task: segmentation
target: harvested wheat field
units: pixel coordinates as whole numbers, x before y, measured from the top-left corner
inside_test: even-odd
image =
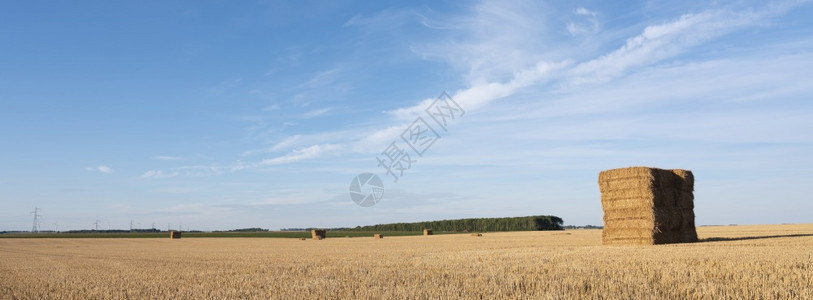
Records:
[[[697,227],[701,242],[651,246],[602,246],[601,230],[489,233],[479,238],[471,238],[469,234],[399,237],[377,240],[366,238],[334,238],[321,241],[273,238],[99,239],[0,239],[0,299],[34,299],[215,298],[300,299],[304,298],[387,299],[511,298],[516,299],[632,298],[699,299],[812,299],[813,292],[813,224],[795,225]]]

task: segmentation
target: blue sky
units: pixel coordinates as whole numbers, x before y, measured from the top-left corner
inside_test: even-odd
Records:
[[[90,229],[98,219],[101,228],[153,227],[211,230],[250,227],[331,227],[469,217],[491,217],[554,214],[569,224],[602,224],[597,177],[600,170],[641,165],[694,171],[697,224],[812,223],[813,83],[813,8],[810,1],[629,1],[317,2],[142,1],[129,3],[102,1],[17,1],[0,4],[0,180],[0,230],[31,230],[33,207],[42,208],[41,229]],[[395,182],[375,160],[445,90],[465,110],[420,158]],[[357,207],[347,192],[352,178],[362,172],[376,173],[385,184],[384,200],[372,207]]]

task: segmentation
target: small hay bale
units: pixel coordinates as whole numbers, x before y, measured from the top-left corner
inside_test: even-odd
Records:
[[[302,237],[301,236],[300,240],[304,240],[303,241],[307,239],[308,238]]]
[[[433,235],[432,229],[425,229],[424,228],[423,233],[424,236]]]
[[[384,236],[381,234],[374,234],[374,239],[383,239]]]
[[[481,237],[483,236],[482,233],[471,233],[471,236],[477,237]]]
[[[321,240],[326,238],[326,230],[322,229],[311,229],[312,239],[317,240]]]
[[[669,170],[645,167],[632,167],[602,171],[599,175],[599,186],[601,193],[601,202],[604,213],[604,227],[602,233],[602,244],[607,245],[647,245],[692,242],[698,241],[694,221],[694,178],[692,172],[687,170]]]
[[[170,238],[173,239],[180,239],[181,237],[181,232],[179,231],[171,230],[170,233]]]

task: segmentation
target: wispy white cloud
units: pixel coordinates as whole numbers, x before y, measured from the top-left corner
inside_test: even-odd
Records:
[[[295,145],[303,139],[302,135],[294,135],[289,137],[288,137],[283,140],[280,142],[275,144],[271,149],[273,151],[279,151],[290,147],[293,145]]]
[[[188,176],[208,176],[219,175],[223,173],[223,171],[220,167],[212,166],[188,166],[184,167],[181,167],[173,169],[181,172]]]
[[[262,110],[267,112],[271,111],[275,111],[281,109],[280,105],[276,104],[272,104],[267,106]]]
[[[100,172],[105,174],[109,174],[114,172],[114,171],[111,167],[104,165],[100,165],[96,167],[88,167],[84,169],[88,171],[93,171]]]
[[[354,71],[349,67],[340,65],[317,73],[299,84],[291,87],[290,95],[286,96],[295,105],[301,107],[307,107],[315,103],[323,103],[329,101],[336,101],[340,99],[350,91],[354,89],[351,81],[347,79],[352,77]]]
[[[257,168],[260,167],[277,165],[293,163],[305,160],[313,159],[327,155],[338,155],[341,150],[345,149],[345,145],[335,144],[319,144],[293,150],[282,156],[262,160],[258,162],[245,162],[239,161],[232,164],[231,171],[238,171]],[[291,140],[295,140],[299,138],[298,137]]]
[[[744,27],[760,25],[764,19],[793,8],[786,2],[768,6],[760,10],[709,10],[696,13],[685,14],[674,20],[657,25],[648,26],[639,34],[628,39],[623,46],[591,59],[580,62],[565,60],[554,62],[539,60],[541,47],[528,48],[527,35],[519,35],[514,32],[537,32],[544,27],[530,12],[534,11],[533,5],[523,2],[516,5],[502,5],[493,11],[484,10],[493,6],[489,0],[475,7],[469,35],[474,44],[456,43],[435,50],[449,54],[447,60],[480,75],[470,77],[471,87],[454,92],[454,99],[468,109],[476,109],[499,99],[509,96],[526,87],[548,83],[558,83],[558,88],[573,88],[586,84],[604,82],[622,76],[639,68],[647,67],[679,54],[689,48]],[[426,99],[413,106],[394,109],[388,112],[400,118],[408,118],[420,112],[432,99]],[[515,28],[496,26],[484,31],[482,24],[492,24],[504,19]],[[592,17],[598,13],[585,9],[577,9],[575,14]],[[529,27],[539,27],[535,29],[523,30]],[[508,80],[496,80],[506,76]]]
[[[507,97],[512,95],[521,89],[537,83],[551,80],[557,73],[571,65],[568,61],[557,63],[540,62],[533,68],[525,70],[515,73],[511,79],[506,82],[493,82],[478,84],[471,87],[454,92],[452,98],[466,110],[474,110],[482,107],[496,100]],[[399,108],[385,112],[394,116],[399,119],[410,119],[414,118],[419,114],[436,99],[431,98],[420,101],[418,104],[412,106]]]
[[[623,46],[598,58],[580,63],[562,77],[572,85],[578,85],[586,83],[605,81],[622,75],[634,68],[649,65],[676,55],[689,48],[736,29],[755,24],[759,20],[758,16],[749,11],[736,13],[725,11],[706,11],[696,14],[686,14],[674,21],[646,27],[642,33],[627,40]]]
[[[328,108],[324,108],[312,110],[308,111],[303,114],[303,118],[308,119],[309,119],[324,115],[331,111],[334,108],[330,107],[326,107]]]
[[[597,14],[597,12],[589,10],[583,7],[579,7],[573,12],[579,15],[590,16],[596,16]]]
[[[504,81],[527,67],[529,61],[539,61],[546,57],[547,53],[538,50],[549,48],[546,44],[551,41],[549,33],[553,11],[544,3],[537,1],[521,1],[482,1],[472,6],[468,14],[453,16],[439,16],[434,22],[439,27],[447,29],[450,35],[435,43],[422,45],[412,45],[411,50],[424,58],[439,60],[450,64],[463,73],[463,77],[473,85],[477,85],[500,80]]]
[[[184,159],[182,157],[172,156],[168,156],[161,155],[153,157],[158,160],[171,161],[175,161]]]
[[[172,168],[167,171],[161,170],[150,170],[142,174],[141,178],[152,178],[154,179],[169,178],[181,176],[200,177],[209,176],[216,176],[224,173],[222,168],[214,166],[184,166],[182,167]]]
[[[795,82],[794,78],[804,78],[811,75],[808,66],[813,67],[810,63],[810,54],[776,55],[770,58],[760,53],[758,57],[742,57],[721,59],[678,65],[663,66],[640,71],[615,81],[596,85],[590,89],[570,89],[548,102],[535,104],[539,109],[530,108],[525,112],[512,115],[508,118],[524,118],[535,119],[556,116],[589,115],[639,112],[644,109],[667,105],[707,104],[716,102],[729,103],[733,101],[776,101],[780,99],[789,99],[802,94],[807,88]]]
[[[297,87],[301,88],[313,88],[326,85],[334,82],[337,77],[342,70],[342,69],[337,67],[321,72],[314,76],[306,82],[302,83]]]
[[[659,24],[647,26],[636,35],[627,39],[623,45],[581,61],[567,59],[558,61],[541,60],[540,45],[529,41],[535,35],[543,35],[548,26],[544,19],[545,14],[535,14],[544,8],[537,3],[520,1],[507,5],[499,5],[495,2],[485,1],[473,7],[472,15],[455,18],[460,25],[443,27],[468,31],[462,40],[440,47],[419,47],[422,54],[433,50],[445,53],[444,59],[461,69],[480,74],[476,76],[465,75],[470,81],[470,86],[452,93],[455,100],[467,110],[476,110],[489,105],[496,100],[506,98],[531,87],[548,86],[550,90],[564,96],[584,85],[599,84],[647,69],[690,48],[741,28],[762,24],[764,19],[789,8],[782,5],[770,5],[763,9],[748,9],[737,11],[716,9],[687,14]],[[274,146],[273,152],[311,142],[311,146],[297,149],[286,155],[251,164],[239,164],[237,169],[265,164],[282,164],[319,156],[324,150],[321,145],[345,145],[341,149],[359,153],[379,152],[404,129],[403,121],[413,119],[423,111],[434,98],[426,98],[413,105],[385,111],[399,124],[384,124],[383,129],[367,128],[354,134],[332,131],[288,137]],[[571,13],[577,16],[591,18],[598,16],[599,12],[579,7]],[[315,77],[312,82],[320,82],[333,74],[336,70],[330,70]],[[313,110],[313,114],[320,114],[322,110]]]
[[[589,169],[604,165],[626,164],[630,162],[657,164],[666,161],[691,166],[698,165],[704,168],[747,168],[770,161],[777,167],[800,161],[798,156],[777,153],[798,153],[809,147],[813,121],[805,116],[810,114],[810,106],[799,100],[813,92],[813,87],[797,85],[798,79],[813,76],[813,65],[810,53],[768,57],[761,55],[651,68],[605,83],[592,86],[588,89],[571,89],[553,96],[545,93],[535,94],[550,100],[524,104],[521,112],[512,107],[498,106],[477,117],[476,123],[470,123],[443,142],[448,143],[461,139],[456,149],[467,149],[458,153],[436,153],[421,160],[424,165],[451,165],[462,166],[482,164],[541,169]],[[480,147],[465,147],[485,137],[492,137]],[[534,130],[542,125],[547,130]]]
[[[402,28],[405,23],[418,20],[421,16],[416,12],[418,11],[410,10],[387,9],[375,14],[367,16],[360,14],[355,15],[346,21],[343,26],[360,28],[368,33],[379,32],[390,32]]]
[[[567,22],[566,30],[572,35],[577,36],[583,35],[594,34],[599,31],[599,25],[598,21],[596,17],[598,13],[594,11],[591,11],[585,8],[581,7],[574,11],[575,16],[577,17]]]
[[[244,151],[240,156],[254,156],[256,155],[272,153],[289,149],[294,148],[304,143],[308,143],[314,139],[310,137],[299,134],[286,137],[269,148],[269,147]]]
[[[181,173],[173,171],[171,172],[167,172],[160,170],[148,170],[140,177],[143,178],[169,178],[179,176],[180,174]]]
[[[363,135],[356,138],[354,142],[351,143],[351,147],[352,151],[362,153],[375,153],[383,151],[387,145],[394,141],[406,128],[408,124],[401,124],[399,125],[391,126],[381,129],[372,130]]]
[[[381,131],[372,124],[368,127],[344,128],[308,133],[303,133],[280,137],[274,136],[275,143],[272,146],[245,151],[240,155],[245,156],[254,156],[262,154],[276,153],[282,151],[293,151],[290,149],[302,149],[318,145],[345,145],[342,149],[351,152],[361,151],[362,147],[358,147],[361,141],[369,142],[373,140],[377,140],[381,135],[376,132]],[[237,169],[250,168],[257,163],[244,162],[235,164]],[[373,145],[369,143],[364,144],[368,146]],[[396,135],[386,135],[392,137]],[[408,125],[404,124],[402,128]]]
[[[484,80],[475,80],[470,87],[453,92],[453,98],[467,110],[476,110],[497,100],[511,96],[527,88],[547,85],[552,90],[561,92],[563,96],[583,85],[602,83],[646,68],[679,54],[686,49],[745,26],[760,24],[762,16],[769,16],[773,13],[748,10],[737,12],[726,10],[710,10],[692,14],[686,14],[671,21],[645,27],[639,34],[628,39],[624,45],[582,62],[567,60],[556,62],[533,60],[539,56],[533,54],[523,55],[524,59],[512,62],[510,69],[514,70],[507,81]],[[364,135],[350,136],[344,135],[345,140],[339,142],[348,145],[353,152],[369,152],[380,151],[404,129],[403,123],[370,130]],[[473,21],[469,24],[474,28],[470,36],[482,34],[479,24],[487,24],[506,18],[513,18],[528,26],[539,23],[529,16],[531,10],[526,11],[527,3],[514,7],[504,6],[494,13],[481,10],[489,4],[480,4],[475,10],[475,18],[483,18],[487,20]],[[411,106],[396,108],[386,112],[400,122],[413,119],[420,114],[435,98],[426,98]],[[454,47],[446,49],[450,53],[458,54],[462,52],[464,57],[478,57],[480,47],[465,47],[470,45],[463,45],[459,49]],[[599,13],[594,11],[577,9],[574,14],[593,17]],[[309,139],[316,135],[306,136],[296,136],[279,144]],[[502,45],[510,48],[530,51],[519,44]],[[478,58],[469,62],[472,69],[477,69]],[[487,43],[502,43],[501,39],[492,39]],[[497,78],[486,72],[488,78]],[[624,107],[615,103],[612,107]],[[596,97],[597,101],[607,97]],[[320,134],[323,139],[329,135]],[[289,158],[281,157],[280,162]],[[485,38],[479,42],[486,43]]]
[[[323,145],[313,145],[309,147],[295,150],[286,155],[264,160],[259,163],[259,166],[267,166],[290,163],[313,158],[328,154],[334,153],[344,148],[342,145],[328,144]]]
[[[402,107],[387,111],[385,113],[389,114],[400,120],[409,120],[413,119],[420,114],[427,107],[436,99],[434,98],[429,98],[422,100],[417,104],[412,106],[406,107]]]

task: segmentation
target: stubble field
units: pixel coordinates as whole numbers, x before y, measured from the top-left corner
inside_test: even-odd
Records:
[[[652,246],[601,246],[601,230],[489,233],[477,238],[464,233],[452,235],[371,238],[330,238],[321,241],[274,238],[97,239],[0,239],[0,299],[93,299],[188,298],[327,299],[438,299],[461,298],[490,299],[658,298],[679,299],[813,299],[813,224],[781,225],[698,227],[701,243]]]

